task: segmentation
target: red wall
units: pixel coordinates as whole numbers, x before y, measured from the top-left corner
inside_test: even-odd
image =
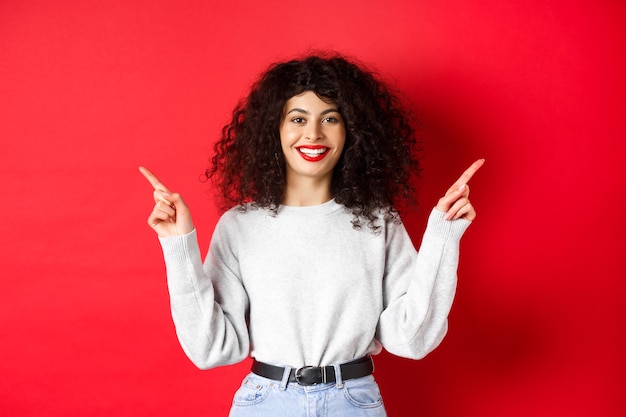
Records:
[[[0,183],[2,220],[0,314],[0,416],[225,416],[232,396],[249,363],[207,371],[196,370],[178,347],[170,317],[160,248],[145,219],[152,205],[150,187],[136,169],[145,164],[184,195],[193,208],[203,247],[207,245],[217,215],[208,186],[197,181],[223,123],[256,74],[272,62],[312,48],[334,48],[369,63],[394,82],[434,126],[434,136],[425,143],[423,180],[419,197],[423,208],[404,218],[415,241],[419,241],[427,209],[470,162],[481,156],[488,161],[470,185],[479,216],[463,239],[459,290],[450,320],[450,332],[441,347],[421,362],[380,355],[376,372],[391,416],[625,416],[625,274],[621,265],[625,227],[624,214],[626,7],[619,1],[364,1],[324,2],[242,1],[126,1],[110,2],[17,0],[0,2]]]

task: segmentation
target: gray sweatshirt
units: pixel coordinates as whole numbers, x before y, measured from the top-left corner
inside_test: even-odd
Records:
[[[332,200],[322,205],[302,207],[280,206],[277,216],[264,209],[250,209],[244,213],[235,208],[225,213],[217,223],[206,259],[202,262],[195,230],[188,235],[160,239],[165,259],[173,320],[181,346],[193,363],[203,369],[239,362],[250,355],[260,361],[275,365],[295,367],[329,365],[380,352],[382,348],[396,355],[419,360],[439,345],[447,330],[447,319],[455,293],[460,239],[470,222],[462,219],[451,221],[443,220],[444,213],[433,209],[418,253],[402,224],[380,220],[381,232],[375,235],[366,226],[357,231],[351,226],[352,215],[341,205]]]

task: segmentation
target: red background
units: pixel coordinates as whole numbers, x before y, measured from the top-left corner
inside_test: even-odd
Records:
[[[196,370],[179,348],[171,322],[160,247],[145,222],[152,205],[150,186],[136,170],[143,163],[186,197],[194,212],[203,248],[207,245],[217,214],[208,185],[196,181],[208,161],[212,144],[237,100],[244,95],[254,77],[270,63],[312,48],[333,48],[368,63],[396,85],[436,128],[424,147],[424,171],[419,198],[423,208],[404,216],[411,235],[419,242],[427,210],[465,167],[479,156],[488,161],[470,185],[479,216],[463,239],[459,289],[451,316],[449,335],[436,351],[418,363],[380,354],[376,373],[391,416],[626,416],[625,291],[623,267],[625,130],[626,8],[621,1],[494,0],[294,2],[268,1],[116,1],[0,1],[0,181],[2,224],[0,312],[0,416],[225,416],[234,392],[249,363],[207,371]]]

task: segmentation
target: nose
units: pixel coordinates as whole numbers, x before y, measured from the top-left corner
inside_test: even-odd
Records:
[[[322,138],[322,131],[321,126],[317,123],[309,123],[305,132],[305,139],[309,141],[316,141]]]

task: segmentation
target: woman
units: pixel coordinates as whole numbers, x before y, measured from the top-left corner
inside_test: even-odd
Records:
[[[190,212],[180,195],[172,192],[145,168],[139,168],[154,187],[155,206],[147,221],[160,238],[165,257],[173,318],[181,345],[194,364],[203,369],[235,363],[251,355],[254,359],[252,370],[235,395],[230,416],[307,416],[313,411],[330,416],[385,416],[385,410],[373,375],[372,357],[384,348],[393,354],[419,360],[439,344],[447,329],[447,318],[455,292],[459,239],[476,214],[469,200],[468,181],[484,161],[475,161],[440,199],[430,216],[419,253],[415,249],[398,216],[397,207],[413,195],[410,178],[419,171],[412,149],[416,143],[408,116],[384,84],[371,73],[340,56],[311,56],[271,66],[253,86],[246,100],[235,108],[231,122],[224,128],[207,176],[217,181],[226,211],[217,223],[206,260],[202,261]]]

